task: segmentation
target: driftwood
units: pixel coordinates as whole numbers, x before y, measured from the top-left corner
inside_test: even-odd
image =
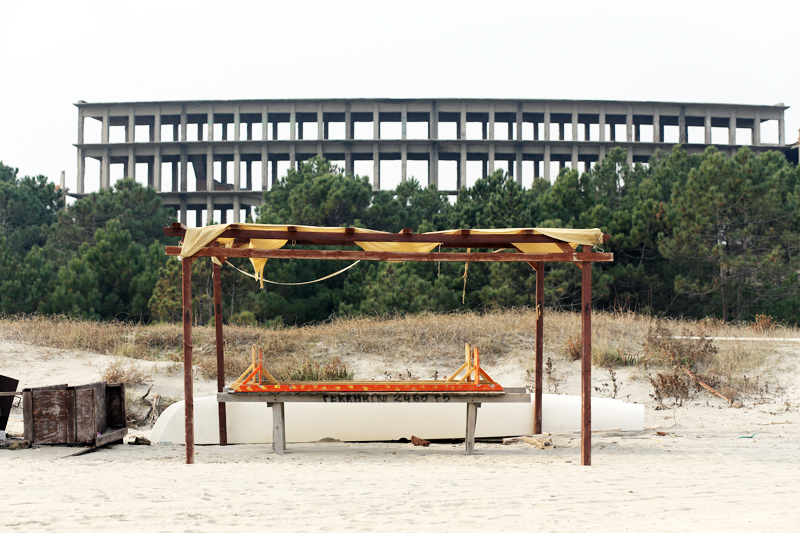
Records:
[[[415,446],[421,446],[426,447],[430,445],[430,441],[421,439],[416,437],[417,436],[412,436],[410,442]]]
[[[160,405],[161,395],[156,393],[151,402],[151,407],[147,414],[145,415],[144,420],[149,423],[150,423],[151,427],[154,425],[160,415],[161,410]]]
[[[517,437],[503,438],[502,444],[506,445],[511,444],[517,442],[524,442],[531,445],[535,446],[540,449],[553,449],[554,447],[552,440],[549,438],[542,438],[530,436],[521,436]]]
[[[693,372],[687,367],[683,367],[683,369],[688,376],[695,380],[698,384],[711,393],[725,400],[732,406],[737,408],[741,408],[742,404],[733,400],[733,399],[726,396],[709,385],[702,380]]]

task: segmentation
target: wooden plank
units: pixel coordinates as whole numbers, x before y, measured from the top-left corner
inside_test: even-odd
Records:
[[[440,252],[423,253],[415,252],[376,252],[344,250],[275,249],[271,250],[255,249],[211,248],[206,247],[198,251],[193,257],[229,257],[295,259],[335,260],[353,261],[357,260],[431,262],[537,262],[541,261],[554,262],[613,262],[613,253],[536,253]],[[178,256],[181,252],[181,246],[166,246],[165,251],[166,255]]]
[[[116,442],[121,441],[128,432],[127,426],[122,428],[110,429],[96,438],[95,447],[99,447],[107,444]]]
[[[591,465],[591,371],[592,353],[591,330],[591,292],[592,288],[591,263],[585,263],[582,272],[582,305],[581,309],[582,327],[582,350],[581,371],[582,407],[581,442],[581,465]]]
[[[182,261],[182,302],[183,336],[184,374],[184,397],[185,419],[185,438],[186,464],[194,464],[194,434],[193,401],[192,358],[192,314],[191,265],[193,259],[185,257]]]
[[[93,444],[98,432],[97,428],[95,390],[94,388],[76,388],[74,392],[75,394],[75,417],[76,425],[75,442],[81,444]]]
[[[108,429],[127,427],[127,423],[125,399],[125,388],[124,384],[114,384],[105,386],[106,407],[108,413],[107,422],[107,426],[98,430],[101,434]]]
[[[34,418],[32,402],[32,391],[28,390],[23,392],[23,413],[24,435],[24,440],[32,444],[33,442],[33,428]]]
[[[285,421],[284,402],[275,402],[270,406],[272,407],[273,427],[273,448],[276,453],[283,454],[286,448],[285,431]]]
[[[94,412],[95,420],[94,425],[96,433],[102,433],[109,426],[108,415],[108,402],[106,388],[106,382],[96,382],[88,384],[71,387],[76,391],[88,389],[94,390],[94,397],[95,407]]]
[[[465,374],[458,382],[437,381],[419,382],[297,382],[284,382],[276,384],[266,383],[260,385],[247,380],[254,375],[251,373],[243,383],[232,389],[236,392],[242,393],[261,392],[271,393],[290,392],[417,392],[425,393],[440,392],[502,393],[503,387],[493,382],[475,384],[471,381],[467,381],[469,374]]]
[[[466,430],[465,446],[467,455],[474,455],[475,437],[475,432],[477,416],[477,410],[481,403],[475,403],[471,402],[466,405],[467,409]]]
[[[229,228],[217,238],[248,240],[255,239],[291,240],[298,244],[314,244],[350,246],[357,242],[386,242],[441,243],[443,247],[479,248],[508,247],[513,243],[564,243],[564,241],[541,234],[524,233],[520,234],[503,233],[499,234],[487,234],[473,233],[469,230],[460,230],[467,233],[446,234],[394,233],[356,233],[352,232],[338,233],[319,231],[307,231],[249,230]],[[185,236],[185,229],[164,228],[164,235],[181,238]]]
[[[225,385],[225,370],[224,349],[223,322],[221,300],[221,265],[213,264],[212,272],[215,313],[215,339],[217,366],[217,383],[218,393],[223,392]],[[218,420],[219,442],[221,446],[227,446],[227,436],[226,407],[225,403],[218,403]]]
[[[538,434],[542,432],[542,405],[543,383],[543,339],[544,317],[544,262],[536,262],[536,314],[535,347],[534,404],[534,433]]]
[[[72,423],[74,429],[74,418],[71,418],[71,404],[74,404],[74,391],[63,390],[43,390],[31,392],[33,427],[31,444],[59,444],[74,443],[74,431],[70,432],[69,428]]]
[[[531,399],[530,394],[524,393],[484,394],[442,393],[403,393],[399,392],[379,393],[366,393],[362,392],[346,393],[320,393],[316,394],[302,393],[245,393],[226,392],[217,394],[217,401],[222,402],[310,402],[333,403],[428,403],[432,404],[459,403],[530,403]]]

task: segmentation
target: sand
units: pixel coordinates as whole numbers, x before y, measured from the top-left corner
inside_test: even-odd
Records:
[[[198,446],[195,465],[184,465],[185,449],[181,446],[115,446],[77,457],[67,457],[75,448],[43,446],[25,450],[0,450],[0,470],[3,474],[0,519],[3,531],[67,531],[109,529],[123,531],[216,531],[230,527],[283,530],[447,531],[462,530],[582,531],[799,530],[800,508],[796,503],[800,484],[800,381],[796,348],[789,345],[768,373],[773,388],[761,399],[748,399],[742,409],[728,408],[725,402],[702,393],[686,406],[657,411],[645,380],[635,378],[635,371],[619,371],[620,396],[646,404],[645,432],[603,432],[594,434],[593,467],[580,466],[578,433],[552,434],[555,449],[541,450],[527,444],[477,443],[475,456],[464,456],[463,444],[435,444],[421,449],[406,443],[290,443],[286,455],[275,455],[269,445]],[[58,351],[0,341],[0,373],[20,378],[23,386],[94,381],[113,358],[96,354]],[[142,368],[152,370],[154,389],[165,395],[180,395],[181,374],[143,361]],[[569,393],[577,386],[577,366],[564,363],[562,389]],[[195,394],[212,393],[215,384],[198,379]],[[593,376],[598,387],[608,382],[608,372],[596,369]],[[21,431],[21,412],[15,411],[8,431]],[[519,366],[520,381],[524,381],[524,366]],[[147,427],[132,434],[147,436]]]

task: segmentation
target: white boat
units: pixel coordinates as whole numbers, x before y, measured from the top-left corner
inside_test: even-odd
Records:
[[[391,441],[414,436],[425,439],[465,438],[466,404],[368,403],[285,403],[286,442],[315,442],[327,438],[353,442]],[[476,431],[476,438],[528,435],[533,433],[533,402],[528,403],[483,403],[478,411]],[[259,402],[228,402],[226,407],[228,444],[272,443],[272,409]],[[644,406],[613,399],[592,398],[592,430],[620,429],[624,431],[643,430]],[[580,396],[543,394],[543,433],[580,431]],[[199,445],[219,444],[217,399],[213,396],[194,398],[195,443]],[[184,444],[184,401],[172,405],[161,414],[150,435],[151,443]]]

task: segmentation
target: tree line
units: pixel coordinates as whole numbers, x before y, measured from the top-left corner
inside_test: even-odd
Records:
[[[716,317],[727,321],[751,319],[760,313],[796,325],[800,305],[798,253],[800,249],[800,171],[777,152],[756,154],[744,147],[730,158],[712,147],[695,156],[676,146],[671,153],[658,152],[647,164],[627,165],[625,150],[617,148],[586,173],[564,168],[552,183],[538,178],[525,190],[501,170],[462,189],[452,203],[445,194],[411,179],[388,191],[373,192],[368,178],[348,175],[321,157],[312,159],[291,170],[268,192],[254,222],[328,226],[356,226],[392,232],[408,227],[418,232],[463,228],[544,227],[600,228],[612,238],[603,248],[614,253],[615,263],[594,266],[594,306],[599,309],[625,309],[665,316]],[[180,319],[180,261],[164,255],[164,245],[177,243],[163,236],[162,228],[174,220],[174,212],[162,206],[155,192],[128,178],[66,206],[62,192],[43,176],[19,178],[17,170],[0,164],[0,313],[61,314],[106,320],[176,321]],[[237,323],[300,324],[325,320],[333,315],[438,312],[534,305],[535,278],[529,264],[483,263],[469,265],[467,278],[463,263],[360,263],[343,274],[318,283],[299,286],[265,284],[264,288],[230,268],[222,268],[224,319]],[[544,296],[549,307],[568,309],[580,304],[580,274],[573,264],[547,264]],[[268,260],[264,277],[280,283],[316,280],[349,265],[345,262],[279,260]],[[214,320],[210,261],[193,263],[195,320],[200,324]],[[231,259],[232,264],[248,271],[247,260]]]

